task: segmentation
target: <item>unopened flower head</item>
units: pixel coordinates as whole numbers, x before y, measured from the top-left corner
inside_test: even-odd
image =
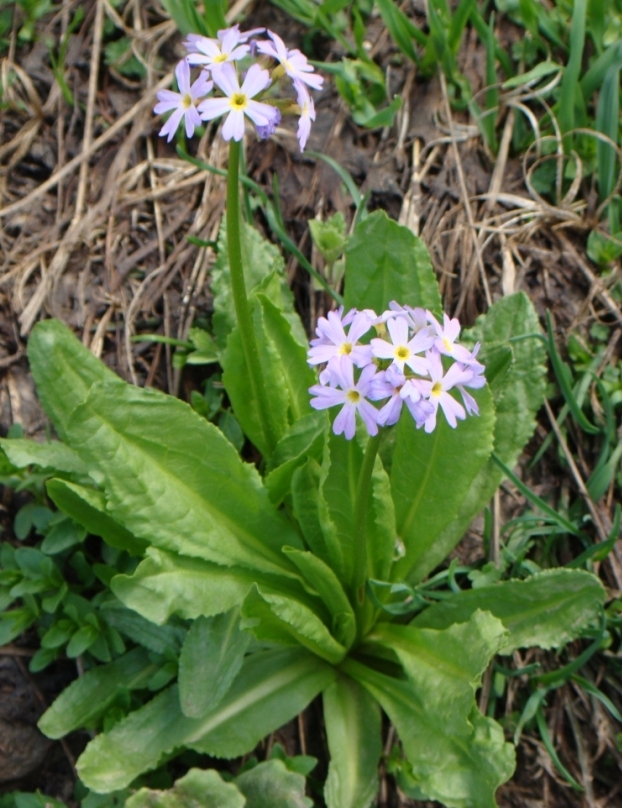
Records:
[[[446,319],[442,328],[434,316],[420,308],[404,307],[393,301],[388,310],[379,315],[369,309],[331,312],[319,319],[316,334],[308,353],[309,364],[320,366],[319,384],[310,388],[311,404],[315,409],[342,407],[333,424],[333,430],[349,439],[354,436],[356,416],[360,417],[368,433],[375,436],[379,426],[391,426],[404,417],[412,417],[417,428],[423,427],[428,434],[436,428],[439,407],[452,429],[468,415],[479,414],[477,401],[465,388],[477,389],[485,385],[484,366],[477,359],[479,344],[471,351],[456,342],[460,327],[458,321]],[[437,343],[446,339],[450,346],[442,344],[444,351],[439,350]],[[370,332],[384,335],[370,339],[365,335]],[[464,406],[455,397],[454,392],[460,393]],[[378,327],[386,322],[386,331]],[[457,354],[464,361],[456,361]]]
[[[262,28],[244,32],[236,25],[217,32],[216,39],[192,33],[184,41],[188,54],[175,70],[179,91],[163,90],[157,96],[156,114],[172,112],[159,133],[172,139],[183,119],[187,137],[191,137],[200,123],[226,116],[222,129],[224,139],[240,141],[244,134],[246,118],[253,123],[259,137],[263,139],[274,134],[283,114],[299,114],[297,135],[301,152],[307,144],[316,109],[308,88],[321,89],[323,80],[298,49],[288,49],[277,34]],[[200,69],[201,73],[194,83],[190,83],[190,67]],[[284,80],[295,93],[295,97],[281,93]],[[256,39],[265,32],[269,40]],[[268,64],[272,58],[277,65]]]

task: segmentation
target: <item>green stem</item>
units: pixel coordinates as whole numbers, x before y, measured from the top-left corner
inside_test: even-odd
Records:
[[[227,183],[227,200],[226,207],[227,241],[232,293],[252,395],[258,406],[258,413],[268,455],[272,452],[277,442],[270,416],[270,410],[253,326],[252,317],[247,295],[243,269],[240,232],[239,168],[240,160],[240,143],[232,139],[230,143]]]
[[[372,476],[376,457],[380,443],[381,432],[368,441],[358,479],[354,520],[354,567],[353,572],[354,608],[357,615],[357,621],[359,632],[363,629],[365,600],[365,583],[368,575],[367,530],[367,520],[368,508],[371,495]]]

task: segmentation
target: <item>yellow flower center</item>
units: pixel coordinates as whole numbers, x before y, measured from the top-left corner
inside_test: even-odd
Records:
[[[442,394],[443,390],[442,383],[438,381],[433,384],[431,391],[431,395],[438,397]]]
[[[348,355],[352,353],[353,347],[351,343],[347,342],[341,345],[338,352],[340,354]]]
[[[449,352],[451,352],[453,348],[452,344],[446,336],[444,339],[443,337],[443,345],[445,349]]]
[[[246,108],[248,102],[246,94],[240,93],[235,93],[231,96],[230,101],[231,107],[235,110],[242,110]]]
[[[395,355],[398,360],[404,361],[408,359],[410,355],[410,349],[406,346],[398,346],[395,351]]]
[[[359,392],[355,390],[351,390],[346,393],[346,397],[353,403],[357,403],[361,398],[361,396]]]
[[[193,104],[192,98],[191,98],[190,94],[185,94],[182,99],[181,104],[181,106],[185,109],[186,109],[190,108]]]
[[[221,53],[214,57],[213,61],[216,63],[223,63],[227,61],[228,59],[228,55],[224,53]]]

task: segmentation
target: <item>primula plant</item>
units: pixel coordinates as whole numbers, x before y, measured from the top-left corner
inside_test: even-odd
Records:
[[[294,306],[279,253],[240,218],[238,171],[245,114],[263,134],[277,123],[280,99],[270,94],[276,82],[291,77],[298,94],[303,145],[312,108],[306,88],[321,86],[303,56],[272,34],[262,41],[233,27],[214,38],[188,37],[189,56],[177,69],[179,94],[162,92],[156,110],[173,112],[161,132],[170,139],[183,121],[188,134],[202,121],[226,114],[221,135],[230,141],[226,218],[213,275],[213,340],[227,397],[248,444],[242,457],[218,427],[176,397],[126,384],[92,356],[64,326],[53,320],[38,323],[29,342],[29,357],[39,396],[64,447],[53,441],[28,454],[11,439],[0,442],[11,462],[58,468],[47,493],[64,514],[104,539],[126,537],[138,565],[111,578],[111,591],[122,604],[158,626],[186,626],[176,680],[89,742],[77,765],[81,780],[96,793],[119,791],[186,748],[224,759],[244,755],[321,695],[330,763],[323,796],[329,808],[367,808],[375,798],[383,749],[383,713],[395,727],[398,743],[390,758],[401,789],[414,798],[436,800],[452,808],[493,808],[496,788],[514,773],[514,749],[498,722],[479,711],[474,697],[492,657],[526,647],[558,648],[599,624],[605,592],[597,578],[586,571],[529,567],[530,577],[469,588],[452,565],[437,570],[493,495],[531,435],[544,394],[544,355],[537,315],[522,292],[496,302],[459,341],[460,323],[444,315],[432,266],[422,241],[379,211],[361,220],[345,244],[344,306],[320,318],[310,346]],[[82,726],[101,729],[100,716],[120,688],[143,689],[148,657],[130,650],[84,673],[44,714],[39,727],[54,739]],[[217,778],[194,773],[191,782]],[[191,65],[202,71],[191,84]]]

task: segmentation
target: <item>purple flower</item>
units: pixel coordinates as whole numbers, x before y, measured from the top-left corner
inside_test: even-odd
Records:
[[[260,125],[256,125],[256,130],[258,135],[260,139],[264,140],[273,135],[281,119],[281,113],[279,109],[275,107],[274,109],[276,114],[273,119],[268,125],[264,126]]]
[[[478,405],[476,401],[465,389],[463,385],[457,385],[457,389],[460,391],[466,410],[469,415],[479,415],[479,409]]]
[[[316,333],[318,338],[311,341],[311,347],[308,353],[308,364],[313,365],[323,364],[344,355],[350,363],[359,367],[363,367],[372,363],[372,354],[370,346],[356,344],[360,337],[368,331],[371,326],[370,316],[365,312],[355,312],[353,317],[351,311],[343,316],[340,312],[330,311],[326,317],[319,318]],[[350,322],[348,334],[346,335],[344,326]]]
[[[438,409],[440,405],[450,426],[455,429],[458,419],[462,420],[467,416],[461,404],[448,393],[452,388],[465,383],[469,375],[459,363],[455,363],[444,373],[440,352],[434,348],[425,354],[428,360],[430,380],[420,379],[411,381],[412,388],[416,390],[433,405],[433,410],[427,417],[425,421],[425,431],[429,433],[435,429]]]
[[[479,414],[479,410],[476,400],[464,389],[467,387],[474,389],[479,389],[485,386],[486,380],[484,376],[485,366],[477,361],[476,357],[479,351],[480,343],[477,343],[470,355],[470,359],[468,363],[462,365],[465,376],[464,380],[457,387],[461,394],[468,414]]]
[[[415,355],[431,347],[433,339],[427,332],[422,330],[409,340],[409,333],[408,323],[404,317],[389,318],[386,325],[392,342],[377,338],[370,341],[374,357],[385,359],[391,359],[396,364],[400,371],[404,372],[404,365],[408,365],[415,373],[426,375],[428,371],[427,362],[424,358]]]
[[[229,62],[212,68],[212,75],[215,83],[226,97],[205,99],[198,107],[202,120],[211,120],[229,113],[222,129],[222,135],[225,140],[233,139],[239,141],[244,137],[244,115],[248,116],[257,127],[268,127],[279,119],[280,113],[272,106],[252,99],[269,85],[271,80],[268,71],[255,64],[250,67],[241,87],[234,67]]]
[[[399,420],[404,400],[401,394],[403,386],[406,382],[406,378],[396,365],[391,365],[387,370],[378,372],[371,382],[368,397],[374,401],[382,400],[388,397],[389,401],[378,411],[377,421],[379,425],[391,426]]]
[[[456,344],[455,341],[458,337],[460,332],[460,324],[458,318],[450,319],[447,314],[443,315],[444,319],[444,323],[442,327],[431,312],[427,311],[426,313],[428,320],[436,333],[437,337],[434,341],[434,346],[440,353],[451,357],[460,362],[467,363],[471,360],[471,354],[466,347]]]
[[[300,151],[303,152],[309,136],[311,128],[311,122],[315,120],[316,116],[314,103],[305,84],[296,79],[294,82],[294,86],[297,92],[297,102],[301,110],[301,114],[299,120],[297,135],[300,146]]]
[[[407,321],[414,335],[428,326],[426,311],[422,308],[417,307],[413,308],[409,306],[402,306],[395,301],[391,301],[389,304],[390,311],[385,312],[385,321],[390,317],[403,316]]]
[[[354,382],[353,366],[348,357],[342,355],[334,364],[333,372],[338,383],[336,387],[329,387],[322,385],[314,385],[308,391],[314,396],[309,403],[316,410],[326,409],[335,406],[342,406],[332,425],[335,435],[344,434],[348,441],[354,437],[356,426],[356,412],[360,415],[370,436],[378,434],[378,427],[377,423],[378,411],[366,398],[373,378],[376,372],[376,367],[372,364],[364,368],[357,383]]]
[[[157,94],[158,102],[154,108],[155,114],[162,114],[172,110],[172,114],[159,132],[159,136],[166,136],[169,143],[174,136],[183,118],[185,122],[185,131],[188,138],[192,137],[195,127],[200,127],[202,122],[198,110],[197,103],[213,88],[213,82],[209,80],[208,74],[202,73],[194,83],[190,85],[190,68],[188,62],[186,58],[178,63],[175,71],[179,92],[168,90],[160,90]]]
[[[204,65],[209,67],[239,60],[245,57],[250,51],[249,45],[245,43],[248,35],[241,34],[237,25],[230,28],[218,31],[216,39],[194,34],[189,34],[187,39],[184,43],[189,53],[188,59],[191,65]]]
[[[276,34],[268,30],[267,33],[273,43],[263,41],[257,42],[257,51],[276,59],[283,67],[287,75],[293,80],[298,80],[317,90],[322,89],[323,78],[315,73],[313,68],[308,62],[307,58],[297,49],[291,50],[287,49],[282,39]]]

